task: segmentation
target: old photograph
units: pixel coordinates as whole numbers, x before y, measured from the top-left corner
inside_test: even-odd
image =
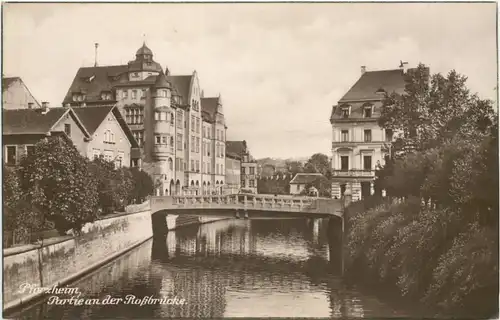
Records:
[[[188,318],[487,319],[499,318],[499,211],[497,2],[322,2],[240,3],[206,2],[38,3],[2,2],[2,267],[2,314],[4,319],[149,319]]]

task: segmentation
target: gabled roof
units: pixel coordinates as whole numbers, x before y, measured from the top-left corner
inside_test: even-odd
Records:
[[[167,80],[176,88],[178,93],[182,97],[183,103],[188,104],[189,104],[189,96],[192,79],[193,75],[167,75]]]
[[[215,115],[216,115],[219,102],[219,98],[217,97],[210,97],[206,98],[200,98],[202,115],[204,121],[210,122],[214,122],[215,120]]]
[[[226,148],[226,157],[229,158],[237,160],[241,160],[242,159],[241,155],[237,154],[233,152],[228,152]]]
[[[107,117],[110,112],[115,116],[122,129],[125,133],[127,137],[131,144],[131,148],[138,148],[139,146],[132,133],[116,106],[88,106],[86,107],[74,107],[72,108],[91,135],[93,135],[98,128],[101,124]]]
[[[2,80],[2,90],[4,91],[13,83],[17,81],[22,81],[20,77],[3,77]]]
[[[69,113],[80,127],[86,137],[90,137],[90,135],[79,119],[71,108],[50,108],[47,113],[43,114],[43,109],[39,108],[40,109],[27,109],[7,110],[3,110],[3,135],[16,135],[37,134],[41,134],[45,135],[51,132],[52,128],[56,125],[63,116]]]
[[[241,156],[247,153],[248,152],[246,142],[245,140],[241,141],[226,141],[226,153],[231,153],[236,154]]]
[[[294,178],[290,181],[290,184],[305,184],[314,182],[315,180],[319,178],[324,177],[321,173],[297,173]]]
[[[128,65],[116,65],[114,66],[82,67],[78,71],[64,99],[64,103],[69,103],[73,102],[72,96],[74,92],[83,92],[86,96],[86,102],[93,102],[100,101],[102,91],[111,91],[115,84],[119,83],[120,79],[125,76],[128,69]]]
[[[394,93],[403,94],[405,89],[405,75],[403,71],[404,70],[397,69],[393,70],[366,71],[339,101],[339,103],[362,100],[380,100],[383,98],[383,94],[375,93],[381,89],[382,89],[389,94]]]
[[[3,77],[2,80],[2,92],[4,92],[8,90],[11,85],[17,82],[19,82],[22,84],[33,100],[37,107],[41,107],[40,103],[37,100],[30,91],[29,89],[20,77]]]

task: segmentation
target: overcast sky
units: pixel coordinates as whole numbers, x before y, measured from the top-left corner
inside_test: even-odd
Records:
[[[411,67],[421,62],[430,66],[432,72],[448,73],[452,68],[469,77],[468,86],[484,98],[494,99],[497,80],[496,49],[496,4],[354,4],[340,3],[318,4],[23,4],[3,3],[3,73],[7,76],[21,76],[38,101],[49,101],[53,107],[60,105],[79,67],[94,65],[94,42],[100,43],[98,61],[100,65],[124,64],[133,59],[144,38],[154,54],[154,60],[169,68],[172,74],[189,74],[196,69],[206,96],[222,95],[230,140],[246,140],[255,157],[286,157],[308,156],[319,151],[331,155],[331,127],[329,120],[331,108],[360,76],[360,65],[366,65],[368,70],[397,68],[400,60],[408,61]]]

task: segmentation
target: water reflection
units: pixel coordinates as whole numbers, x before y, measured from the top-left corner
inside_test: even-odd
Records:
[[[45,301],[20,312],[14,316],[26,319],[60,319],[206,317],[389,317],[399,315],[373,297],[364,295],[343,285],[340,277],[341,267],[339,243],[331,243],[332,230],[339,226],[320,219],[258,220],[239,219],[219,221],[199,226],[192,226],[155,238],[75,284],[83,291],[86,298],[123,297],[133,293],[137,298],[148,297],[177,297],[187,300],[185,305],[150,304],[141,306],[124,304],[100,306],[49,306]]]

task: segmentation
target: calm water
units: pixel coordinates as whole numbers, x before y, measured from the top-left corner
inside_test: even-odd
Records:
[[[160,303],[140,305],[120,303],[116,305],[85,305],[79,306],[49,305],[47,300],[39,302],[12,316],[25,319],[107,319],[185,317],[394,317],[405,316],[376,297],[344,284],[341,277],[341,259],[338,254],[339,248],[330,248],[326,232],[327,222],[323,220],[290,219],[286,220],[225,220],[169,232],[167,239],[151,240],[83,279],[71,285],[80,289],[84,299],[97,298],[102,301],[106,296],[126,299],[127,295],[133,295],[138,299],[149,296],[157,298],[163,297],[185,299],[185,305],[160,304]]]

